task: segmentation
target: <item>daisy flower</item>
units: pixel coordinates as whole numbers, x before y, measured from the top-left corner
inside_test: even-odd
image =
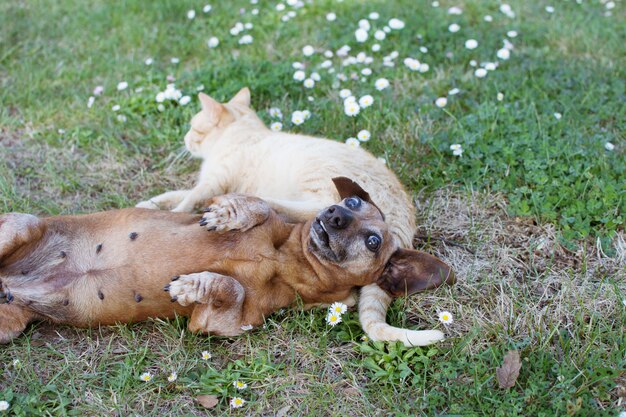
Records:
[[[460,91],[460,89],[456,88],[454,88],[448,91],[448,95],[455,95],[459,93]]]
[[[404,60],[404,64],[411,70],[414,71],[418,71],[420,68],[420,64],[419,60],[412,58],[407,58]]]
[[[102,94],[104,90],[104,87],[102,86],[96,86],[93,91],[93,94],[96,96],[98,96]]]
[[[117,90],[120,91],[124,90],[128,87],[128,83],[124,81],[117,83]]]
[[[149,382],[153,379],[153,375],[151,373],[147,372],[145,372],[140,375],[139,379],[145,382]]]
[[[94,96],[90,96],[87,103],[87,107],[90,108],[92,107],[95,101],[95,97]]]
[[[247,34],[247,35],[242,36],[238,42],[241,45],[251,44],[253,42],[253,38],[252,36]]]
[[[245,400],[239,397],[234,397],[230,400],[230,404],[231,408],[240,408],[245,404]]]
[[[490,15],[485,15],[483,19],[486,22],[491,22],[493,21],[493,17]]]
[[[355,31],[355,37],[357,41],[358,42],[362,43],[366,41],[368,38],[368,33],[365,29],[361,28],[360,28]]]
[[[302,113],[306,121],[307,120],[311,117],[311,112],[308,110],[303,110]]]
[[[285,10],[286,6],[284,4],[280,3],[276,5],[275,8],[277,11],[281,11]]]
[[[438,316],[439,320],[444,324],[452,324],[453,322],[453,317],[451,313],[447,311],[443,311],[438,314]]]
[[[368,17],[370,18],[368,19],[375,20],[379,19],[380,16],[378,12],[371,12]]]
[[[450,145],[450,150],[452,150],[453,155],[456,156],[461,156],[463,152],[462,145],[458,144],[454,144]]]
[[[306,77],[306,73],[304,71],[300,70],[299,70],[295,72],[293,76],[293,79],[297,81],[304,81]]]
[[[152,65],[154,61],[153,62],[153,58],[148,58],[146,60],[145,58],[144,64],[150,66],[148,65]]]
[[[358,103],[361,108],[366,108],[372,105],[374,101],[373,97],[370,95],[365,95],[360,98]]]
[[[192,9],[187,12],[187,18],[190,20],[194,19],[196,15],[196,14],[195,10]]]
[[[351,91],[348,89],[341,89],[339,93],[340,98],[345,99],[351,96]]]
[[[614,144],[610,142],[606,142],[604,146],[607,151],[613,151],[615,149],[615,145]],[[626,307],[626,299],[624,299],[623,302]]]
[[[316,52],[315,51],[314,47],[310,45],[307,45],[302,48],[302,53],[307,57],[312,55]]]
[[[474,75],[478,78],[484,78],[487,74],[487,70],[483,68],[479,68],[475,70]]]
[[[316,82],[320,81],[321,79],[321,77],[319,73],[315,72],[311,73],[311,74],[310,78]]]
[[[311,78],[309,78],[304,80],[303,84],[305,88],[313,88],[315,85],[315,81]]]
[[[331,22],[336,20],[337,17],[336,14],[331,12],[326,15],[326,20]]]
[[[0,411],[5,411],[9,409],[10,407],[10,405],[7,401],[3,400],[1,401],[0,402]]]
[[[440,97],[435,100],[436,107],[442,108],[446,106],[447,104],[447,98],[445,97]]]
[[[191,101],[191,97],[189,96],[184,96],[179,100],[179,104],[183,106],[187,104]]]
[[[208,13],[212,10],[212,6],[208,4],[204,6],[202,10],[203,10],[204,13]]]
[[[364,130],[359,131],[357,135],[357,137],[360,141],[364,142],[369,141],[371,137],[371,133],[367,130],[363,129]]]
[[[201,356],[202,360],[208,360],[212,358],[212,355],[207,351],[202,351]]]
[[[112,111],[116,112],[120,110],[121,108],[121,106],[119,105],[115,105],[111,107]]]
[[[168,382],[173,382],[177,380],[177,374],[176,372],[172,372],[167,378]]]
[[[327,315],[326,320],[328,324],[332,327],[336,326],[338,324],[342,321],[341,315],[333,312],[332,312]],[[357,142],[358,144],[358,139]]]
[[[556,120],[560,120],[562,118],[562,114],[557,112],[556,113],[555,111],[554,116],[556,119]]]
[[[344,304],[340,302],[335,302],[329,307],[330,312],[333,312],[337,314],[345,314],[347,310],[347,305]],[[365,131],[366,132],[369,134],[369,132]]]
[[[294,111],[292,114],[291,119],[292,123],[296,125],[300,125],[303,124],[306,119],[306,118],[302,111]]]
[[[360,146],[360,141],[357,139],[353,137],[351,137],[347,139],[346,140],[345,142],[349,147],[356,148]]]
[[[550,13],[554,13],[555,10],[553,6],[546,6],[545,8],[546,12]]]
[[[384,40],[386,38],[386,34],[384,31],[380,30],[376,30],[376,31],[374,34],[375,39],[379,40],[380,41]]]
[[[381,91],[387,88],[390,84],[388,80],[384,78],[381,78],[375,81],[375,88],[379,91]]]
[[[176,57],[172,57],[170,60],[171,63],[174,64],[178,64],[180,61],[180,59]]]
[[[381,45],[379,44],[373,44],[371,48],[373,52],[377,52],[380,51],[381,47]]]
[[[497,101],[503,101],[504,97],[504,94],[500,92],[498,92],[497,95]]]
[[[465,48],[472,50],[478,47],[478,42],[474,39],[468,39],[465,43]]]
[[[388,23],[389,28],[396,30],[400,30],[404,28],[405,27],[405,23],[403,21],[396,18],[392,18]]]
[[[449,32],[454,33],[458,32],[460,30],[460,26],[458,24],[454,23],[451,23],[448,28]]]
[[[360,107],[358,103],[354,102],[350,102],[344,105],[344,113],[348,116],[353,117],[359,114],[360,110]]]
[[[124,115],[121,114],[116,117],[116,118],[118,121],[123,123],[127,121],[127,117]]]
[[[516,31],[512,30],[507,32],[507,36],[510,38],[514,38],[518,36],[518,33]]]
[[[268,110],[270,117],[275,118],[282,119],[283,117],[281,110],[279,108],[273,107]]]
[[[214,36],[210,38],[209,39],[207,42],[207,46],[210,48],[214,48],[218,46],[219,44],[219,39],[216,37]]]
[[[421,63],[419,67],[419,71],[420,73],[424,73],[428,71],[429,69],[429,65],[425,63]]]
[[[247,388],[247,384],[244,382],[237,380],[233,382],[233,386],[238,390],[243,390]]]
[[[359,19],[358,25],[361,29],[362,28],[367,31],[372,27],[367,19],[361,19],[360,21]]]
[[[510,56],[510,52],[509,49],[505,48],[501,48],[503,49],[498,50],[496,55],[497,55],[498,58],[502,60],[508,60]]]
[[[270,129],[275,132],[280,131],[282,130],[283,124],[280,122],[275,122],[270,125]]]

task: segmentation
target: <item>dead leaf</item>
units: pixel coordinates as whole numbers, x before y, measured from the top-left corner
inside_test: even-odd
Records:
[[[519,352],[515,350],[510,351],[505,355],[502,366],[496,369],[496,374],[498,382],[500,388],[511,388],[514,386],[519,374],[521,368],[521,364]]]
[[[275,417],[285,417],[290,409],[292,407],[289,405],[283,407],[278,410]]]
[[[213,395],[200,395],[196,397],[196,401],[202,406],[209,409],[213,408],[217,405],[219,401],[217,396]]]

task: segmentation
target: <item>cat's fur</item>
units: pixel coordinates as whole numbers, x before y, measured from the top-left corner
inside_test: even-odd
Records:
[[[338,195],[330,178],[341,176],[352,178],[368,190],[373,199],[378,202],[394,237],[403,248],[411,248],[415,224],[415,210],[401,184],[385,164],[363,149],[350,147],[337,141],[269,130],[250,107],[250,91],[245,87],[227,103],[220,103],[203,93],[198,95],[203,109],[192,118],[190,131],[185,135],[185,145],[192,155],[204,159],[198,181],[192,190],[181,190],[168,192],[138,204],[137,207],[167,209],[180,212],[189,212],[203,205],[207,199],[220,194],[235,192],[258,196],[270,203],[273,208],[293,221],[302,221],[313,216],[323,208],[338,200]],[[372,340],[401,341],[407,345],[412,345],[412,339],[418,337],[414,331],[392,327],[386,323],[386,312],[393,298],[374,284],[361,288],[359,315],[363,329]]]

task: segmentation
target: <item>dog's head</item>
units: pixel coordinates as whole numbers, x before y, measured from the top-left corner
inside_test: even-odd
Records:
[[[240,90],[231,100],[226,103],[222,103],[203,93],[199,93],[198,97],[201,104],[201,111],[192,117],[190,124],[190,129],[185,136],[185,146],[195,158],[204,156],[203,148],[206,144],[210,143],[221,136],[225,128],[245,116],[249,116],[250,122],[263,125],[254,112],[250,107],[250,91],[247,87]]]
[[[437,287],[445,283],[454,284],[454,274],[449,266],[435,257],[419,251],[399,248],[389,230],[382,213],[369,196],[356,182],[344,177],[333,179],[342,201],[321,211],[311,223],[309,232],[308,249],[326,269],[330,270],[330,275],[336,277],[352,285],[365,285],[376,282],[382,288],[394,296],[405,295]]]

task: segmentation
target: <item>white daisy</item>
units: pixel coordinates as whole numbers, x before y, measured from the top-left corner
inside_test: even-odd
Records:
[[[201,354],[201,359],[204,360],[208,360],[212,358],[212,355],[207,351],[202,351]]]
[[[172,372],[167,378],[168,382],[173,382],[177,380],[177,374],[176,372]]]
[[[357,139],[363,142],[369,141],[371,137],[371,133],[367,130],[363,129],[357,133]],[[337,303],[336,303],[334,304],[339,304]],[[342,304],[343,305],[345,306],[346,305]]]
[[[281,11],[285,10],[286,6],[284,4],[280,3],[276,5],[275,8],[277,11]]]
[[[440,97],[435,100],[435,102],[436,106],[442,108],[446,106],[447,104],[447,98],[445,97]]]
[[[253,37],[251,36],[252,35],[246,34],[239,39],[238,43],[241,45],[251,44],[253,41]]]
[[[140,375],[139,379],[145,382],[149,382],[153,379],[153,375],[151,373],[147,372],[145,372]]]
[[[555,111],[554,116],[557,120],[560,120],[562,118],[562,114],[557,112],[556,113]]]
[[[456,88],[454,88],[448,91],[448,95],[455,95],[459,93],[460,91],[460,89]]]
[[[497,95],[497,101],[503,101],[504,97],[504,94],[500,92],[498,92]]]
[[[180,59],[176,57],[172,57],[170,60],[171,63],[174,64],[178,64],[180,61]]]
[[[555,10],[553,6],[546,6],[545,8],[546,12],[550,13],[554,13]]]
[[[313,80],[314,79],[308,78],[304,80],[303,84],[305,88],[313,88],[315,85],[315,81]]]
[[[487,22],[491,22],[493,21],[493,17],[490,15],[485,15],[483,18],[484,21]]]
[[[208,4],[204,6],[202,10],[203,10],[204,13],[208,13],[212,10],[212,6]]]
[[[153,62],[154,62],[152,58],[146,58],[144,62],[146,66],[147,64],[148,66],[153,64]]]
[[[458,32],[460,30],[460,26],[458,24],[454,23],[451,23],[448,28],[449,32],[454,33]]]
[[[188,10],[187,14],[187,18],[190,20],[194,19],[196,15],[196,14],[195,10],[191,9],[193,10]]]
[[[384,40],[386,38],[386,34],[384,31],[380,30],[376,30],[376,31],[374,34],[375,39],[379,40],[380,41]]]
[[[365,95],[360,98],[358,103],[361,108],[366,108],[372,105],[374,101],[373,97],[370,95]]]
[[[474,75],[478,78],[484,78],[487,74],[487,70],[483,68],[479,68],[475,70]]]
[[[247,384],[244,382],[237,380],[233,382],[233,386],[238,390],[244,390],[247,388]]]
[[[458,7],[454,6],[452,7],[451,7],[447,10],[448,14],[453,15],[461,15],[462,13],[462,9]]]
[[[365,29],[361,28],[358,28],[355,32],[355,37],[357,41],[358,42],[362,43],[366,41],[368,38],[368,33]]]
[[[390,83],[389,82],[386,78],[380,78],[375,81],[375,88],[379,91],[381,91],[389,87]]]
[[[120,91],[124,90],[128,87],[128,83],[124,81],[117,83],[117,90]]]
[[[379,13],[375,12],[371,12],[368,17],[370,18],[368,19],[375,20],[379,19],[380,16]]]
[[[607,151],[613,151],[615,149],[615,145],[614,144],[610,142],[606,142],[604,146]],[[624,305],[626,305],[626,299],[624,299]]]
[[[371,27],[371,26],[368,20],[366,19],[360,19],[358,23],[359,28],[361,28],[367,31],[369,31]]]
[[[92,107],[95,101],[95,97],[94,96],[90,96],[87,103],[87,107],[90,108]]]
[[[337,17],[336,14],[331,12],[326,15],[326,20],[331,22],[336,20]]]
[[[465,48],[472,50],[478,47],[478,42],[474,39],[468,39],[465,43]]]
[[[111,109],[112,109],[112,111],[116,112],[120,110],[121,108],[121,106],[119,105],[113,105]]]
[[[303,124],[306,119],[305,114],[301,111],[294,111],[292,114],[291,119],[292,123],[296,125],[300,125]]]
[[[452,144],[454,145],[450,145],[450,150],[452,150],[453,155],[456,156],[461,156],[463,152],[462,145],[458,144]]]
[[[339,302],[335,302],[329,307],[329,311],[341,315],[346,313],[348,308],[346,304]]]
[[[314,47],[310,45],[307,45],[302,48],[302,53],[306,56],[312,56],[315,52],[315,51]]]
[[[393,18],[389,20],[388,24],[389,28],[396,30],[400,30],[404,28],[405,27],[405,23],[403,21],[396,18]]]
[[[373,52],[377,52],[380,51],[381,47],[381,45],[379,44],[373,44],[371,48]]]
[[[184,96],[180,98],[179,103],[179,104],[183,106],[187,104],[191,101],[191,97],[189,96]]]
[[[234,397],[230,400],[230,404],[231,408],[240,408],[245,404],[245,400],[239,397]]]
[[[351,92],[349,89],[342,89],[341,91],[340,89],[339,96],[343,99],[345,99],[351,96],[352,93]]]
[[[10,407],[10,403],[4,400],[0,401],[0,411],[5,411],[9,409]]]
[[[342,319],[341,315],[333,312],[331,312],[327,315],[326,319],[327,323],[332,327],[336,326],[337,324],[341,323]],[[352,146],[356,147],[359,145],[349,145]],[[356,143],[358,143],[358,140],[356,140]],[[348,143],[347,140],[346,143]]]
[[[508,60],[510,57],[510,53],[509,49],[505,48],[503,48],[497,51],[497,57],[502,60]]]
[[[438,314],[438,316],[440,321],[444,324],[449,324],[453,323],[453,317],[451,313],[447,311],[443,311]]]
[[[518,32],[514,30],[512,30],[507,32],[507,36],[510,38],[514,38],[518,36]]]
[[[306,73],[304,71],[300,70],[299,70],[295,72],[293,76],[293,79],[297,81],[304,81],[306,77]]]
[[[419,67],[419,71],[420,73],[424,73],[429,71],[429,65],[425,63],[421,63]]]
[[[214,36],[210,38],[209,39],[207,42],[207,46],[210,48],[214,48],[218,46],[219,44],[219,39],[216,37]]]
[[[270,117],[275,118],[282,119],[283,116],[281,111],[279,108],[273,107],[268,110]]]
[[[317,82],[321,80],[321,77],[319,73],[315,72],[313,72],[310,76],[310,78]]]
[[[355,102],[350,102],[352,103],[344,104],[344,113],[348,116],[353,117],[359,114],[360,110],[359,104]]]

